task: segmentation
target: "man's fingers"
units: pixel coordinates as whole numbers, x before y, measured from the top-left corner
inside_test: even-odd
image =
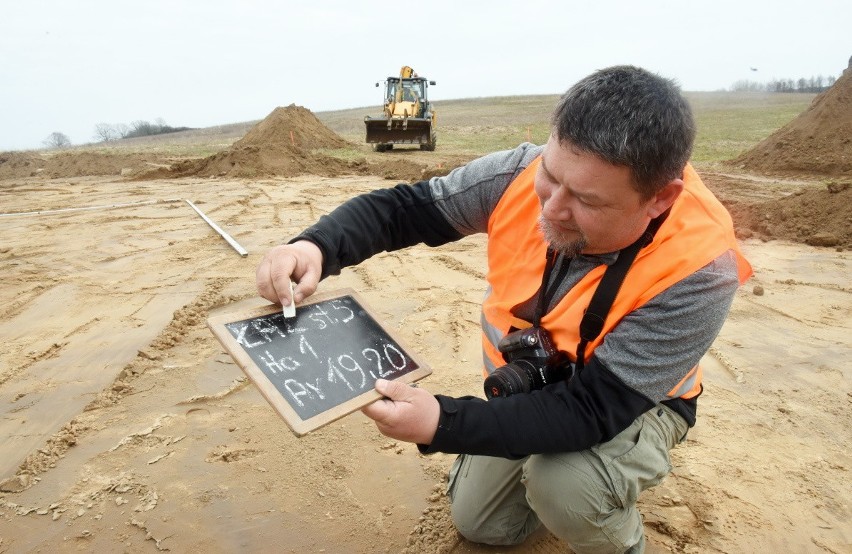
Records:
[[[294,301],[299,302],[311,295],[316,291],[320,277],[320,271],[311,265],[306,272],[301,277],[294,288]]]
[[[378,423],[384,422],[387,419],[394,407],[392,401],[385,399],[380,399],[362,408],[362,412],[368,417]]]
[[[392,416],[396,407],[393,402],[400,401],[404,401],[401,397],[402,391],[399,390],[399,382],[382,379],[378,379],[374,386],[377,392],[385,397],[363,408],[362,411],[369,417],[379,422],[381,422]]]
[[[437,399],[426,391],[402,382],[379,379],[375,385],[375,390],[385,397],[363,408],[362,412],[368,417],[374,420],[380,432],[389,437],[421,444],[430,444],[436,431],[440,415],[440,409]]]
[[[289,305],[292,300],[290,296],[290,283],[291,277],[297,269],[298,261],[293,252],[283,246],[279,246],[268,252],[256,270],[256,284],[258,292],[263,298],[284,305]]]
[[[299,241],[292,244],[276,246],[269,251],[259,265],[256,271],[256,285],[258,292],[262,297],[285,306],[293,302],[299,302],[315,292],[321,276],[323,259],[322,253],[318,246],[308,241]],[[290,286],[291,280],[297,284],[291,299]]]
[[[378,379],[375,385],[375,389],[381,394],[391,400],[398,402],[410,401],[411,392],[411,388],[409,385],[399,381],[393,381],[382,379]]]
[[[283,306],[289,305],[292,302],[290,284],[293,271],[296,265],[295,260],[292,256],[287,255],[277,258],[272,263],[270,269],[270,281],[275,292],[276,300]]]
[[[276,291],[271,278],[271,261],[268,255],[258,266],[256,272],[256,287],[259,295],[264,298],[272,302],[280,302],[279,296]]]

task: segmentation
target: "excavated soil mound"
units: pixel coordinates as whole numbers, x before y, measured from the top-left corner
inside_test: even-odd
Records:
[[[172,175],[187,176],[192,175],[205,176],[252,177],[269,176],[292,176],[309,173],[321,175],[338,174],[346,169],[345,162],[313,154],[314,150],[324,148],[341,148],[347,146],[347,142],[320,122],[312,112],[300,106],[277,107],[263,120],[255,126],[242,138],[225,150],[202,160],[187,161],[174,165]]]
[[[174,161],[155,155],[90,152],[74,150],[57,153],[15,152],[0,152],[0,179],[35,177],[55,178],[109,175],[120,175],[136,181],[152,179],[196,176],[252,178],[263,177],[289,177],[308,174],[332,177],[344,175],[375,175],[400,182],[412,182],[448,173],[453,167],[466,163],[471,158],[464,156],[445,156],[427,163],[404,157],[390,156],[380,161],[361,159],[348,161],[322,154],[321,149],[347,148],[353,146],[326,126],[310,111],[300,106],[277,107],[263,120],[253,127],[239,140],[226,149],[206,158]]]
[[[59,153],[39,154],[28,152],[0,152],[0,179],[11,179],[31,177],[63,178],[89,176],[127,175],[143,171],[153,165],[146,156],[139,154],[128,154],[68,151]]]
[[[0,179],[9,179],[34,176],[38,174],[44,167],[45,160],[38,155],[26,152],[2,152],[0,155]]]
[[[240,139],[227,149],[201,160],[188,160],[176,163],[167,170],[157,170],[133,177],[139,179],[192,176],[253,178],[262,177],[289,177],[307,174],[332,177],[344,175],[376,175],[401,182],[412,182],[448,173],[451,168],[469,161],[466,157],[452,157],[437,165],[419,163],[409,160],[392,158],[378,162],[363,159],[348,161],[317,153],[318,149],[344,148],[354,146],[326,127],[311,111],[299,106],[291,105],[285,108],[278,107]]]
[[[816,97],[809,108],[795,119],[768,137],[746,153],[731,162],[741,168],[767,173],[790,172],[802,172],[836,176],[852,174],[852,69],[847,69],[830,89]]]
[[[822,189],[803,189],[788,196],[759,203],[726,203],[734,221],[737,233],[740,238],[758,237],[765,240],[778,239],[809,244],[813,246],[834,247],[840,249],[852,250],[852,184],[832,182]]]
[[[395,158],[391,155],[386,155],[384,161],[368,161],[363,159],[349,162],[345,169],[345,174],[366,175],[374,175],[399,182],[410,183],[448,174],[454,168],[464,165],[474,158],[470,156],[444,156],[437,162],[427,163],[411,161],[404,158]]]

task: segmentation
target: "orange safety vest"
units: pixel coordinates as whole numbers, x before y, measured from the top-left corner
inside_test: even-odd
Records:
[[[643,248],[632,265],[606,318],[602,332],[586,346],[584,363],[588,361],[605,336],[626,316],[669,287],[702,268],[728,250],[736,252],[740,284],[752,275],[751,267],[742,254],[735,239],[732,221],[726,209],[704,185],[692,167],[688,164],[684,172],[684,189],[675,202],[668,217],[657,232],[651,244]],[[547,245],[537,224],[540,213],[540,203],[532,185],[540,161],[538,157],[510,184],[489,219],[487,291],[482,312],[484,362],[486,375],[506,362],[496,346],[512,327],[525,328],[532,324],[511,315],[513,307],[532,298],[538,291],[544,271]],[[559,302],[555,308],[542,317],[541,325],[549,331],[556,347],[575,361],[581,319],[607,266],[602,264],[589,272]],[[700,392],[701,370],[696,365],[668,395],[672,397],[692,398]]]

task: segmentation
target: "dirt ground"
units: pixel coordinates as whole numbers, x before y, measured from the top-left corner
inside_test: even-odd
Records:
[[[117,157],[100,177],[63,157],[62,163],[22,154],[0,159],[0,279],[0,413],[0,551],[251,552],[563,552],[566,546],[543,530],[516,549],[485,548],[460,539],[449,519],[444,487],[452,456],[419,456],[415,447],[384,438],[360,412],[297,439],[205,327],[211,309],[254,298],[254,269],[266,250],[290,237],[350,196],[454,166],[460,160],[449,153],[396,152],[306,174],[232,173],[228,155],[252,154],[244,143],[207,161],[204,174],[169,174],[167,161]],[[852,552],[852,492],[848,485],[852,463],[852,366],[850,362],[852,209],[849,182],[804,176],[783,180],[710,167],[698,169],[731,210],[756,275],[738,292],[728,321],[704,361],[706,388],[700,402],[698,424],[673,454],[674,473],[640,499],[652,552]],[[354,287],[395,332],[433,366],[434,373],[420,384],[436,394],[480,394],[478,321],[485,266],[484,237],[473,237],[439,248],[417,247],[380,256],[321,283],[321,290]],[[191,200],[250,253],[242,258],[183,201]]]

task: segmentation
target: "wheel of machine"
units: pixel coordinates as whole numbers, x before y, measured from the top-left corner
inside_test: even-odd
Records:
[[[420,149],[424,151],[434,151],[436,147],[436,135],[432,134],[430,142],[424,144],[420,144]]]
[[[374,151],[379,152],[384,152],[388,149],[389,145],[378,143],[377,142],[374,146]]]

